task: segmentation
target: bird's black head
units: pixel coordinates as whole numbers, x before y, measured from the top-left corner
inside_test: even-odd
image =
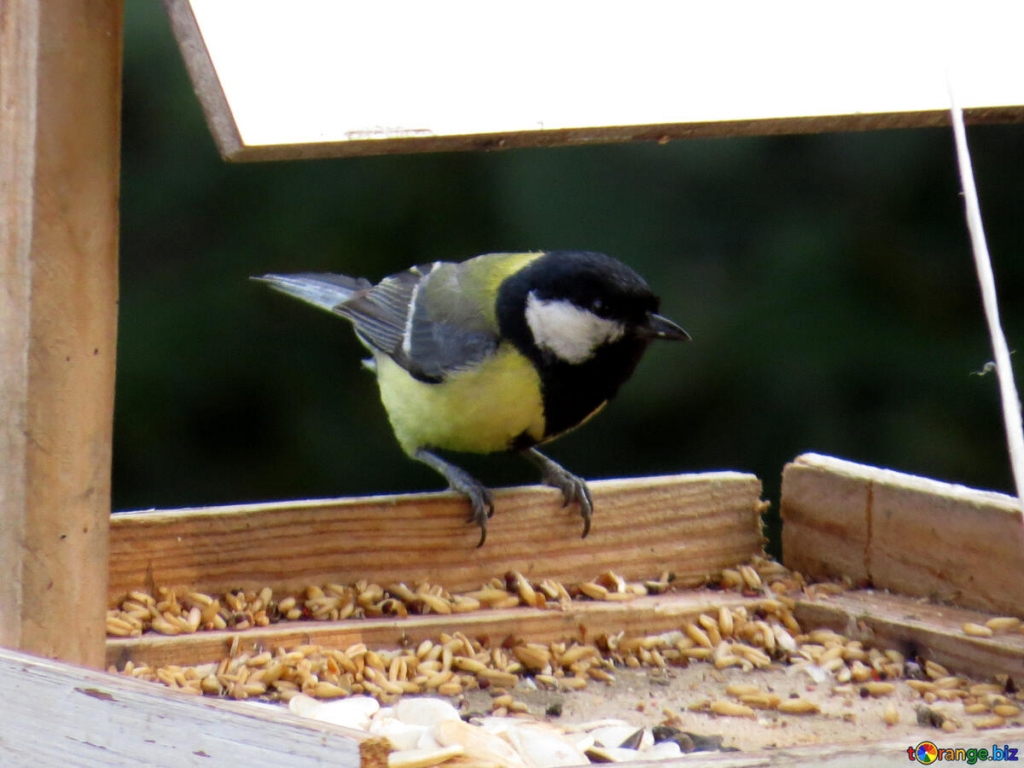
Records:
[[[620,385],[631,375],[648,344],[655,339],[684,340],[689,338],[684,330],[657,314],[659,299],[637,273],[611,257],[597,252],[554,251],[548,252],[505,280],[498,293],[497,315],[502,335],[536,364],[542,378],[548,434],[556,434],[574,426],[616,393]]]

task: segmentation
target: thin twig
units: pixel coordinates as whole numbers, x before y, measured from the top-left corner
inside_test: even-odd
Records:
[[[983,227],[981,213],[967,141],[963,116],[950,83],[951,115],[965,205],[966,216],[982,297],[984,310],[992,343],[1011,463],[1018,499],[1024,512],[1024,426],[1022,422],[1021,406],[1014,379],[1009,350],[1000,322],[994,276]]]

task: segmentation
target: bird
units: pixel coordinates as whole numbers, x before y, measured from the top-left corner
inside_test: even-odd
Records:
[[[565,507],[577,503],[583,522],[583,538],[590,532],[594,503],[587,483],[536,449],[594,417],[629,379],[650,343],[656,340],[689,341],[690,334],[659,313],[659,299],[641,276],[617,259],[595,251],[552,250],[478,255],[461,262],[438,261],[412,267],[377,282],[333,273],[266,274],[252,279],[350,321],[359,340],[372,356],[363,364],[376,374],[381,399],[399,445],[409,457],[434,469],[471,504],[470,521],[480,527],[479,547],[484,544],[494,507],[492,491],[465,470],[441,456],[440,452],[487,454],[517,451],[539,469],[543,483],[561,490]]]

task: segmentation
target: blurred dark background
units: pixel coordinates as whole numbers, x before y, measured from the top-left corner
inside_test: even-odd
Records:
[[[975,486],[1013,492],[994,377],[974,375],[992,358],[962,211],[951,131],[936,129],[526,150],[229,165],[219,159],[162,11],[156,3],[127,3],[125,66],[120,325],[113,489],[115,510],[441,489],[435,473],[406,459],[391,436],[372,378],[358,366],[363,353],[347,324],[247,280],[269,271],[337,271],[377,279],[415,263],[494,251],[568,248],[606,251],[635,267],[662,296],[662,310],[695,337],[690,345],[655,345],[612,406],[582,430],[548,447],[552,457],[587,478],[731,469],[757,473],[777,510],[781,468],[808,450]],[[1024,334],[1024,264],[1017,253],[1024,230],[1024,125],[971,127],[969,135],[1010,346]],[[476,457],[460,462],[491,485],[534,483],[535,471],[517,457]]]

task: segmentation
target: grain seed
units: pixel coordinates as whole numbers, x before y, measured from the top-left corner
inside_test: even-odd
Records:
[[[985,626],[997,633],[1019,631],[1022,625],[1021,619],[1014,617],[995,617],[985,621]]]
[[[579,588],[582,593],[591,599],[605,601],[608,597],[608,590],[604,587],[594,582],[584,582],[579,584]]]
[[[745,717],[753,719],[757,717],[755,710],[746,705],[726,700],[716,700],[711,702],[710,706],[710,710],[714,713],[721,716],[736,717]]]
[[[994,630],[988,626],[971,622],[968,622],[963,624],[961,628],[963,633],[969,636],[976,637],[992,637],[994,634]]]
[[[888,682],[870,681],[863,684],[862,690],[866,690],[869,695],[873,697],[878,697],[891,694],[895,692],[895,684]]]
[[[778,711],[788,714],[812,714],[820,711],[818,706],[809,700],[797,697],[798,698],[789,698],[780,702],[777,707]]]

